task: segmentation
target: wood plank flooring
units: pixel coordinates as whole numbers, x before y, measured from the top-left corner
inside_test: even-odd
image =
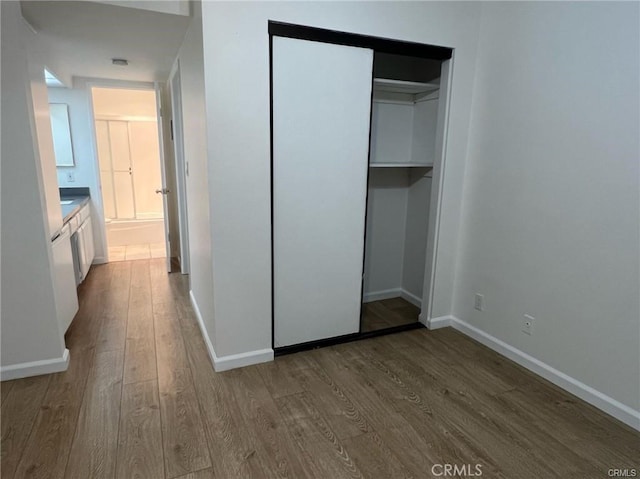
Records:
[[[611,468],[640,470],[640,434],[453,330],[418,330],[280,357],[274,362],[222,373],[214,373],[188,298],[187,276],[165,273],[163,258],[95,266],[80,290],[80,310],[66,338],[72,356],[68,372],[6,382],[1,385],[2,478],[145,478],[154,479],[273,478],[432,478],[434,464],[480,465],[485,478],[607,478]]]
[[[374,301],[363,304],[362,317],[362,332],[374,331],[417,322],[421,310],[401,297],[382,300]]]

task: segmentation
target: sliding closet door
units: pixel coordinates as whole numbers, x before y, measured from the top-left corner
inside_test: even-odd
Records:
[[[358,332],[360,318],[370,119],[373,50],[286,38],[275,36],[273,40],[272,58],[273,118],[273,198],[274,322],[274,347],[280,347]]]

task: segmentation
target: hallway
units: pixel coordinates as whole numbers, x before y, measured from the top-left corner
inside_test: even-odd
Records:
[[[609,467],[637,467],[638,436],[636,432],[452,330],[419,330],[276,358],[275,362],[215,374],[188,298],[187,276],[165,273],[163,258],[96,265],[80,290],[81,308],[66,338],[71,357],[69,371],[2,383],[2,478],[178,478],[187,479],[268,477],[363,478],[432,477],[431,468],[438,463],[481,465],[486,478],[605,478]]]

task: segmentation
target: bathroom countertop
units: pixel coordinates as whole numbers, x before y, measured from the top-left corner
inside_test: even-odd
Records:
[[[73,201],[69,204],[61,204],[62,214],[63,220],[63,224],[66,224],[74,215],[78,213],[83,206],[89,202],[91,196],[85,195],[80,196],[61,196],[61,201]]]

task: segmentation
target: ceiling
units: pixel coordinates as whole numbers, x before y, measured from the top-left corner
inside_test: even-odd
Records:
[[[42,39],[41,45],[45,48],[46,66],[63,82],[72,76],[137,81],[166,81],[190,21],[190,17],[86,1],[22,1],[21,3],[23,16]],[[127,67],[111,65],[111,58],[125,58],[130,62]]]

